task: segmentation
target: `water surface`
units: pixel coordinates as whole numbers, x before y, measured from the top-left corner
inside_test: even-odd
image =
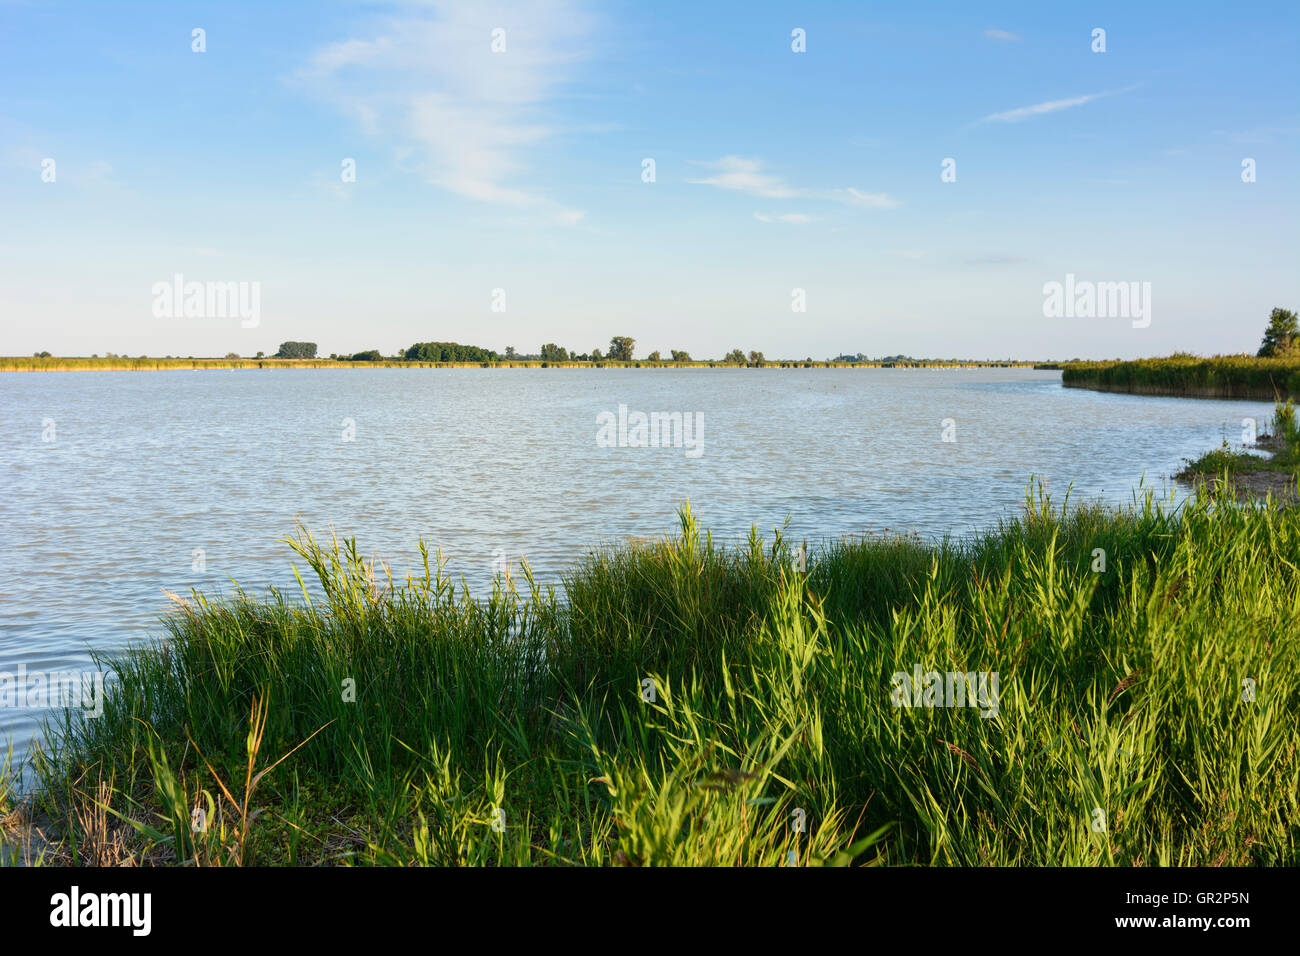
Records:
[[[1268,404],[1143,397],[1061,388],[1059,372],[1020,370],[778,370],[325,369],[27,373],[0,374],[0,671],[84,669],[91,649],[111,652],[152,631],[170,592],[229,589],[232,577],[249,590],[293,584],[291,552],[279,541],[300,519],[315,529],[356,535],[363,550],[391,560],[396,572],[410,568],[418,537],[444,550],[452,572],[483,589],[499,561],[526,558],[544,581],[598,543],[672,531],[677,506],[688,497],[704,525],[726,541],[790,521],[789,534],[810,542],[886,528],[935,536],[964,534],[1018,511],[1031,475],[1041,476],[1058,499],[1073,482],[1072,498],[1128,503],[1140,480],[1162,491],[1182,460],[1240,435],[1243,417],[1270,418]],[[703,416],[703,454],[692,459],[683,448],[599,447],[596,419],[623,404],[631,411],[690,412]],[[20,755],[42,714],[0,707],[0,740],[11,737]],[[943,442],[945,418],[956,441]]]

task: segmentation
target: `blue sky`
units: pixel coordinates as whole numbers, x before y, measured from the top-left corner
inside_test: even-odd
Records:
[[[287,340],[315,340],[325,354],[446,339],[530,353],[551,340],[584,352],[621,333],[637,338],[638,351],[684,349],[699,357],[753,347],[773,358],[840,354],[1055,358],[1254,351],[1272,306],[1300,307],[1299,4],[1287,3],[587,3],[553,0],[524,3],[0,3],[0,353],[247,355]],[[1143,329],[1122,318],[1045,318],[1043,286],[1069,274],[1081,280],[1151,282],[1151,324]],[[151,287],[179,273],[188,281],[260,282],[260,321],[248,329],[236,318],[156,318]],[[956,160],[956,182],[940,181],[944,158]],[[804,289],[808,311],[792,312],[792,289]],[[205,30],[206,52],[192,52],[192,29]],[[806,31],[806,52],[791,51],[793,29]],[[1106,30],[1106,52],[1092,52],[1094,28]],[[1256,161],[1256,182],[1241,181],[1245,158]],[[493,29],[505,30],[505,52],[492,52]],[[642,182],[643,159],[655,160],[655,182]],[[351,158],[357,181],[342,182],[341,162]],[[492,311],[493,290],[504,289],[505,312]],[[41,180],[45,159],[55,160],[55,181]]]

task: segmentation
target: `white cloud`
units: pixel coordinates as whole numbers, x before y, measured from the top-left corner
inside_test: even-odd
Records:
[[[988,29],[984,31],[984,36],[993,39],[1010,42],[1019,41],[1020,37],[1013,33],[998,29]]]
[[[801,193],[788,186],[779,177],[761,172],[761,162],[732,155],[723,157],[714,163],[703,164],[719,170],[714,176],[702,179],[690,179],[689,183],[715,186],[723,189],[739,191],[764,198],[778,199],[799,197]]]
[[[899,202],[885,193],[867,193],[852,187],[821,190],[794,187],[778,176],[764,171],[761,161],[728,154],[717,161],[698,163],[714,170],[714,174],[704,178],[686,180],[691,184],[706,185],[767,199],[809,199],[838,202],[868,208],[896,208]]]
[[[132,193],[116,177],[113,165],[105,159],[82,160],[78,155],[56,148],[44,151],[28,146],[10,147],[0,154],[0,165],[9,165],[29,171],[35,180],[40,181],[45,174],[47,161],[53,160],[54,182],[68,187],[90,191],[125,194]]]
[[[463,197],[536,210],[564,224],[579,221],[583,212],[563,206],[527,182],[527,153],[551,134],[544,107],[572,76],[575,65],[589,50],[593,19],[572,0],[537,0],[525,3],[482,2],[471,4],[434,0],[382,21],[368,38],[352,38],[317,49],[297,79],[352,118],[366,133],[392,140],[396,153],[412,155],[429,182]],[[492,52],[493,30],[504,29],[505,52]]]
[[[755,211],[754,218],[761,222],[770,223],[777,222],[791,224],[804,224],[815,221],[815,217],[810,216],[802,213],[791,213],[776,215],[766,215]]]
[[[1069,98],[1044,102],[989,115],[982,118],[979,122],[1018,122],[1035,116],[1044,115],[1087,103],[1114,94],[1110,91],[1101,92]]]
[[[1227,135],[1232,143],[1247,145],[1274,144],[1280,138],[1285,139],[1290,137],[1300,130],[1293,126],[1274,126],[1260,128],[1227,134],[1222,131],[1215,131],[1216,135]]]
[[[896,208],[899,204],[897,200],[884,193],[865,193],[853,188],[849,188],[843,191],[848,196],[843,201],[856,205],[872,208]]]

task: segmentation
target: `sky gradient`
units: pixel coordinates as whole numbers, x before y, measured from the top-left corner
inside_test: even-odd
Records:
[[[735,347],[785,358],[842,354],[1041,359],[1254,351],[1272,306],[1300,307],[1300,43],[1300,5],[1204,3],[583,3],[567,0],[520,3],[0,3],[0,354],[252,355],[287,340],[316,341],[324,355],[443,339],[530,353],[547,341],[585,352],[622,333],[636,338],[638,351],[681,349],[715,358]],[[1043,285],[1070,275],[1086,281],[1151,283],[1151,324],[1140,329],[1124,318],[1045,318]],[[260,321],[248,329],[236,318],[158,318],[150,288],[179,274],[187,280],[260,283]],[[792,312],[792,289],[805,290],[807,312]],[[944,159],[955,159],[956,182],[941,180]],[[1093,52],[1095,27],[1106,30],[1106,52]],[[805,31],[806,52],[792,51],[792,30]],[[1256,182],[1242,182],[1244,159],[1255,160]],[[340,176],[345,159],[355,160],[355,183]],[[193,29],[204,30],[205,52],[193,52]]]

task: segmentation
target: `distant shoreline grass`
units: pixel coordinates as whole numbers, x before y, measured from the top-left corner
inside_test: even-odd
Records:
[[[656,369],[815,368],[1060,368],[1059,365],[1027,362],[983,361],[901,361],[858,363],[829,361],[771,360],[756,364],[740,365],[721,361],[655,362],[646,360],[622,361],[582,361],[500,360],[493,362],[427,362],[390,360],[360,361],[328,359],[255,359],[194,358],[176,359],[142,357],[104,359],[89,357],[0,357],[0,372],[198,370],[259,369],[385,368],[652,368]]]
[[[1228,399],[1273,400],[1277,398],[1300,398],[1300,355],[1284,358],[1262,358],[1244,355],[1207,358],[1177,354],[1169,357],[1129,361],[1073,362],[1065,363],[1062,375],[1062,385],[1070,387],[1148,395]]]
[[[684,507],[678,536],[599,550],[564,575],[564,601],[524,573],[477,600],[463,594],[435,557],[420,576],[397,582],[363,558],[353,542],[318,543],[303,531],[292,542],[319,594],[185,598],[166,623],[166,638],[131,651],[113,665],[120,684],[97,721],[66,714],[35,759],[45,786],[27,812],[43,823],[42,862],[84,864],[795,865],[1300,865],[1300,511],[1272,506],[1225,506],[1200,495],[1174,510],[1147,498],[1126,509],[1056,508],[1043,496],[1028,498],[1024,515],[968,543],[927,544],[915,539],[846,539],[802,558],[783,537],[721,548]],[[993,698],[952,703],[953,679],[934,696],[930,674],[998,675]],[[927,690],[900,692],[900,676],[924,675]]]

